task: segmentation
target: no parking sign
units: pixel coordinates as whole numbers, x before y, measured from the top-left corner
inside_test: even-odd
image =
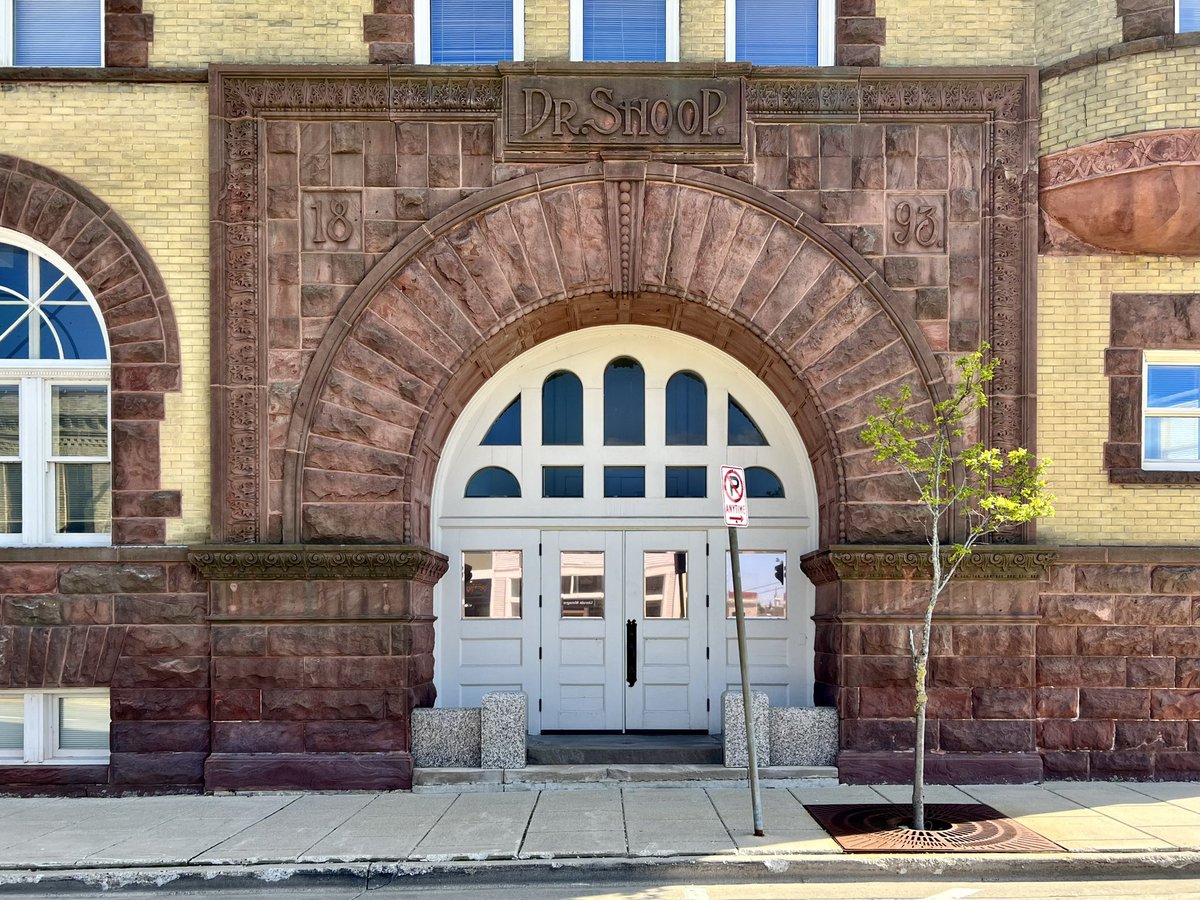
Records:
[[[724,521],[726,525],[736,527],[747,527],[749,523],[748,518],[748,505],[746,497],[745,473],[743,467],[727,466],[721,466],[721,481],[724,511]]]

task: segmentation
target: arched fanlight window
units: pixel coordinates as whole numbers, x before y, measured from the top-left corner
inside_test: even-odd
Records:
[[[518,394],[495,419],[482,440],[480,445],[487,446],[521,446],[521,399]]]
[[[741,405],[730,395],[728,399],[728,445],[733,446],[767,446],[768,442],[759,427]]]
[[[547,445],[581,445],[583,441],[583,392],[581,380],[572,372],[561,370],[550,374],[542,384],[542,444]]]
[[[619,357],[608,364],[604,373],[604,444],[610,446],[639,446],[645,444],[645,375],[642,366],[635,360],[629,357]]]
[[[666,390],[666,413],[665,444],[672,445],[704,446],[707,442],[707,392],[704,380],[694,372],[682,371],[676,373],[668,380]]]
[[[518,498],[522,496],[518,479],[509,471],[501,467],[491,466],[480,469],[472,475],[467,484],[464,496],[468,498],[486,498],[490,497],[511,498]]]
[[[745,469],[747,498],[781,498],[785,496],[782,482],[774,472],[764,467],[754,466]]]
[[[0,229],[0,542],[11,544],[97,544],[109,542],[112,506],[111,491],[109,348],[101,314],[85,283],[51,250],[16,232]]]

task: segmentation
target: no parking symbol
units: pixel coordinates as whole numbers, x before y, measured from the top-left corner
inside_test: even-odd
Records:
[[[721,466],[721,479],[724,513],[724,521],[726,525],[737,527],[747,527],[749,523],[748,518],[748,503],[746,498],[745,475],[743,467],[727,466]]]

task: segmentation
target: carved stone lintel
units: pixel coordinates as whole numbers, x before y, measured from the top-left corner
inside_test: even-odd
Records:
[[[928,579],[932,573],[928,547],[921,545],[834,545],[827,550],[807,555],[802,561],[802,569],[815,585],[838,580],[905,580]],[[985,580],[1040,580],[1046,577],[1048,567],[1058,559],[1058,548],[1041,545],[977,545],[959,567],[956,578]],[[951,548],[942,548],[943,565],[947,564]]]
[[[208,580],[221,581],[300,580],[327,579],[404,580],[434,584],[447,572],[448,561],[445,556],[428,548],[412,545],[264,545],[252,546],[234,544],[230,545],[198,545],[190,548],[188,559]]]

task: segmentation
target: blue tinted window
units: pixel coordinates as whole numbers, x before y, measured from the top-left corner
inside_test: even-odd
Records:
[[[645,472],[644,467],[636,466],[604,466],[604,497],[645,497]]]
[[[12,0],[14,65],[19,66],[101,66],[101,0]]]
[[[737,401],[730,394],[728,402],[728,444],[732,446],[766,446],[768,442],[756,424]]]
[[[1147,394],[1147,406],[1153,408],[1195,409],[1200,408],[1200,365],[1187,366],[1148,365],[1147,370],[1148,379]]]
[[[581,498],[583,494],[583,468],[579,466],[544,466],[543,471],[543,496],[549,498]]]
[[[1176,0],[1179,4],[1179,32],[1200,31],[1200,0]]]
[[[29,309],[28,305],[22,304],[0,304],[0,336],[0,360],[29,359],[29,330],[27,313]]]
[[[747,498],[784,498],[784,490],[780,479],[769,469],[762,467],[750,467],[745,470]]]
[[[571,372],[559,371],[548,376],[543,384],[542,395],[542,444],[547,445],[579,445],[583,443],[583,390],[579,378]]]
[[[666,29],[666,0],[583,0],[583,58],[587,61],[665,61]]]
[[[706,498],[706,468],[702,466],[666,466],[666,498]]]
[[[519,395],[498,415],[481,441],[481,445],[488,446],[519,446],[521,442],[521,399]]]
[[[819,22],[819,0],[736,0],[735,27],[735,56],[737,60],[762,65],[814,66],[818,64]]]
[[[521,494],[519,483],[516,477],[506,469],[499,467],[485,467],[472,475],[468,482],[465,492],[465,497],[472,498],[500,497],[505,498],[511,497],[519,498]]]
[[[643,369],[637,361],[628,357],[621,357],[612,361],[607,367],[604,374],[604,441],[605,445],[638,446],[645,444],[645,378]]]
[[[665,433],[667,445],[692,445],[701,446],[707,444],[707,396],[705,382],[697,375],[690,372],[678,372],[669,379],[666,390],[666,426]]]
[[[22,298],[27,297],[29,290],[29,271],[28,252],[24,249],[9,245],[0,244],[0,301],[13,298],[14,294]]]
[[[503,60],[511,60],[513,55],[513,4],[507,0],[430,0],[430,62],[436,64],[494,64]]]
[[[94,311],[89,305],[63,305],[46,303],[42,305],[41,310],[45,317],[41,325],[41,359],[103,360],[107,358],[104,336]]]

